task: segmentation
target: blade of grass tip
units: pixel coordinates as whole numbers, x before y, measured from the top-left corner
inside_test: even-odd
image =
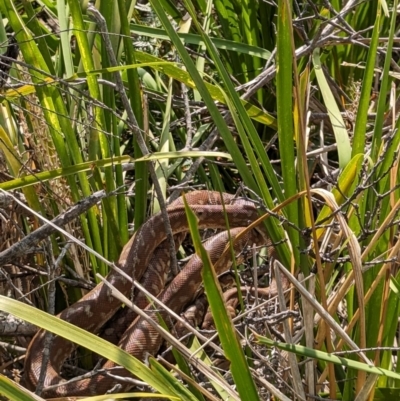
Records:
[[[389,17],[389,10],[386,0],[379,0],[379,2],[383,10],[386,17]],[[394,10],[398,10],[397,9],[394,4],[392,8]]]
[[[325,104],[335,137],[337,146],[340,168],[344,168],[351,159],[351,146],[350,141],[345,124],[325,76],[322,67],[320,59],[320,49],[318,48],[314,50],[312,57],[315,73],[322,96]]]
[[[234,328],[233,324],[229,317],[224,304],[221,289],[215,272],[211,264],[208,254],[202,245],[197,224],[197,219],[194,213],[190,208],[184,198],[186,213],[190,230],[197,255],[203,260],[203,279],[206,292],[220,339],[227,358],[231,363],[230,368],[232,375],[237,387],[239,394],[243,400],[259,400],[257,390],[253,380],[252,375]]]

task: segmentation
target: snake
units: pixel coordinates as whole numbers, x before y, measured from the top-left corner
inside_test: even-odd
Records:
[[[230,255],[219,260],[229,240],[239,235],[245,228],[259,217],[258,209],[254,202],[225,193],[202,190],[190,192],[185,195],[186,202],[198,218],[198,229],[215,229],[226,230],[210,238],[204,245],[218,274],[226,271],[230,265]],[[152,293],[160,292],[165,283],[165,270],[168,266],[167,238],[162,213],[157,213],[148,219],[136,232],[124,247],[116,264],[121,269],[136,280],[143,278],[149,287],[154,287]],[[74,350],[74,344],[56,335],[51,342],[49,353],[50,357],[46,369],[42,397],[49,398],[106,394],[117,382],[114,376],[126,376],[130,375],[126,370],[109,361],[104,364],[103,369],[107,370],[112,368],[112,375],[100,374],[77,381],[67,381],[60,376],[61,367]],[[92,333],[96,333],[116,314],[122,303],[111,295],[111,290],[101,282],[78,301],[60,313],[58,317]],[[202,261],[197,255],[193,255],[189,262],[167,287],[162,290],[158,297],[161,301],[176,313],[180,313],[201,290],[201,280]],[[142,318],[136,318],[121,337],[118,346],[143,361],[147,354],[155,354],[161,346],[162,340],[157,331]],[[43,352],[45,345],[45,330],[40,329],[29,344],[26,355],[24,369],[25,385],[32,390],[36,389],[43,363]],[[172,233],[177,239],[177,248],[183,237],[182,234],[189,231],[183,198],[179,198],[167,207]],[[264,228],[260,227],[239,236],[235,244],[235,252],[247,245],[262,245],[270,242]],[[132,292],[132,283],[113,269],[107,276],[107,281],[129,298]],[[126,391],[133,385],[121,382],[119,390]],[[166,312],[158,311],[166,322],[170,320]],[[148,306],[148,314],[153,315],[156,321],[158,315]]]

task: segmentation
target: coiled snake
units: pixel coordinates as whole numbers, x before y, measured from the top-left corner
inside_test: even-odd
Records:
[[[158,293],[164,284],[160,267],[165,267],[165,262],[154,257],[157,248],[162,249],[166,235],[161,214],[156,214],[142,226],[125,246],[118,261],[118,266],[136,280],[140,280],[146,271],[146,280]],[[198,218],[199,229],[209,228],[222,229],[226,228],[226,218],[231,229],[230,234],[233,238],[247,226],[258,218],[257,208],[252,202],[241,199],[235,199],[232,195],[206,191],[195,191],[186,195],[186,200]],[[77,396],[103,394],[115,385],[115,379],[108,376],[99,374],[87,379],[68,383],[60,377],[59,372],[66,358],[70,355],[74,348],[73,344],[60,337],[55,337],[50,347],[50,360],[46,370],[45,387],[61,383],[56,389],[43,392],[42,396],[47,397]],[[120,302],[110,295],[110,291],[104,284],[99,284],[79,301],[62,312],[59,317],[86,330],[96,333],[113,316],[120,306]],[[195,255],[159,297],[168,307],[178,313],[191,301],[201,284],[201,262]],[[153,328],[143,320],[137,318],[121,338],[119,345],[128,352],[141,360],[147,353],[155,354],[160,346],[161,338]],[[25,378],[26,384],[31,390],[36,388],[42,364],[45,330],[40,330],[30,343],[25,360]],[[178,199],[167,208],[173,235],[188,231],[185,209],[182,199]],[[218,260],[228,241],[228,232],[222,232],[207,241],[206,246],[209,250],[211,260],[214,264]],[[261,228],[250,232],[238,240],[235,248],[240,249],[246,245],[265,244],[269,241]],[[129,298],[131,294],[131,284],[118,273],[111,271],[106,279]],[[229,268],[229,261],[223,261],[218,266],[218,274]],[[120,376],[129,375],[123,368],[114,368],[112,374]],[[106,362],[104,369],[114,367],[114,363]],[[166,322],[166,315],[161,313]]]

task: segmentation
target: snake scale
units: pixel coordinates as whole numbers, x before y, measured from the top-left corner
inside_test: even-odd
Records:
[[[213,263],[217,262],[231,236],[233,238],[259,217],[257,207],[250,201],[238,199],[231,195],[208,191],[195,191],[186,195],[187,202],[197,217],[199,228],[225,229],[228,220],[230,232],[222,232],[211,238],[205,244]],[[165,284],[165,273],[160,273],[165,267],[166,237],[162,215],[158,213],[145,222],[125,246],[119,258],[117,265],[136,280],[140,280],[144,275],[146,284],[153,288],[153,294],[159,292]],[[56,335],[52,342],[50,350],[50,359],[47,369],[42,396],[47,398],[104,394],[116,384],[116,380],[110,376],[100,374],[78,381],[66,382],[59,373],[64,362],[72,352],[74,348],[73,344]],[[101,328],[116,312],[121,306],[120,301],[111,296],[110,290],[104,284],[99,284],[79,301],[60,313],[58,317],[93,333],[98,333]],[[177,313],[181,313],[182,309],[191,302],[201,286],[201,262],[195,254],[185,267],[161,293],[158,298]],[[162,340],[158,333],[144,320],[137,318],[122,336],[118,345],[136,357],[143,360],[146,354],[156,354],[161,344]],[[45,331],[41,329],[33,339],[28,348],[25,361],[25,381],[28,388],[34,390],[38,383],[42,362],[44,345]],[[171,204],[167,209],[173,234],[182,237],[181,233],[189,231],[183,202],[181,198]],[[247,245],[260,245],[268,243],[266,233],[260,228],[240,237],[235,246],[239,251]],[[112,270],[106,279],[127,297],[131,297],[131,283]],[[109,361],[102,368],[113,368],[112,373],[118,376],[128,376],[128,372]],[[217,274],[229,269],[229,260],[222,260],[216,267]],[[122,391],[126,391],[130,386],[122,382]],[[168,322],[168,315],[161,312],[162,317]],[[47,386],[59,385],[52,389],[46,390]]]

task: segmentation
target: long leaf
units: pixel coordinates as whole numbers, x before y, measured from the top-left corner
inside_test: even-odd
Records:
[[[133,374],[153,387],[162,394],[173,396],[175,395],[164,383],[161,379],[150,370],[147,366],[118,347],[104,340],[97,336],[67,322],[28,305],[7,297],[0,295],[0,309],[51,332],[99,354],[115,363],[124,367]]]
[[[203,260],[203,277],[206,294],[209,300],[214,319],[221,342],[227,358],[230,363],[230,369],[238,390],[239,394],[243,400],[259,400],[256,388],[250,370],[240,343],[236,335],[234,325],[229,317],[225,307],[219,282],[208,255],[201,242],[201,238],[199,234],[196,215],[192,211],[184,198],[187,217],[190,230],[197,255]]]

